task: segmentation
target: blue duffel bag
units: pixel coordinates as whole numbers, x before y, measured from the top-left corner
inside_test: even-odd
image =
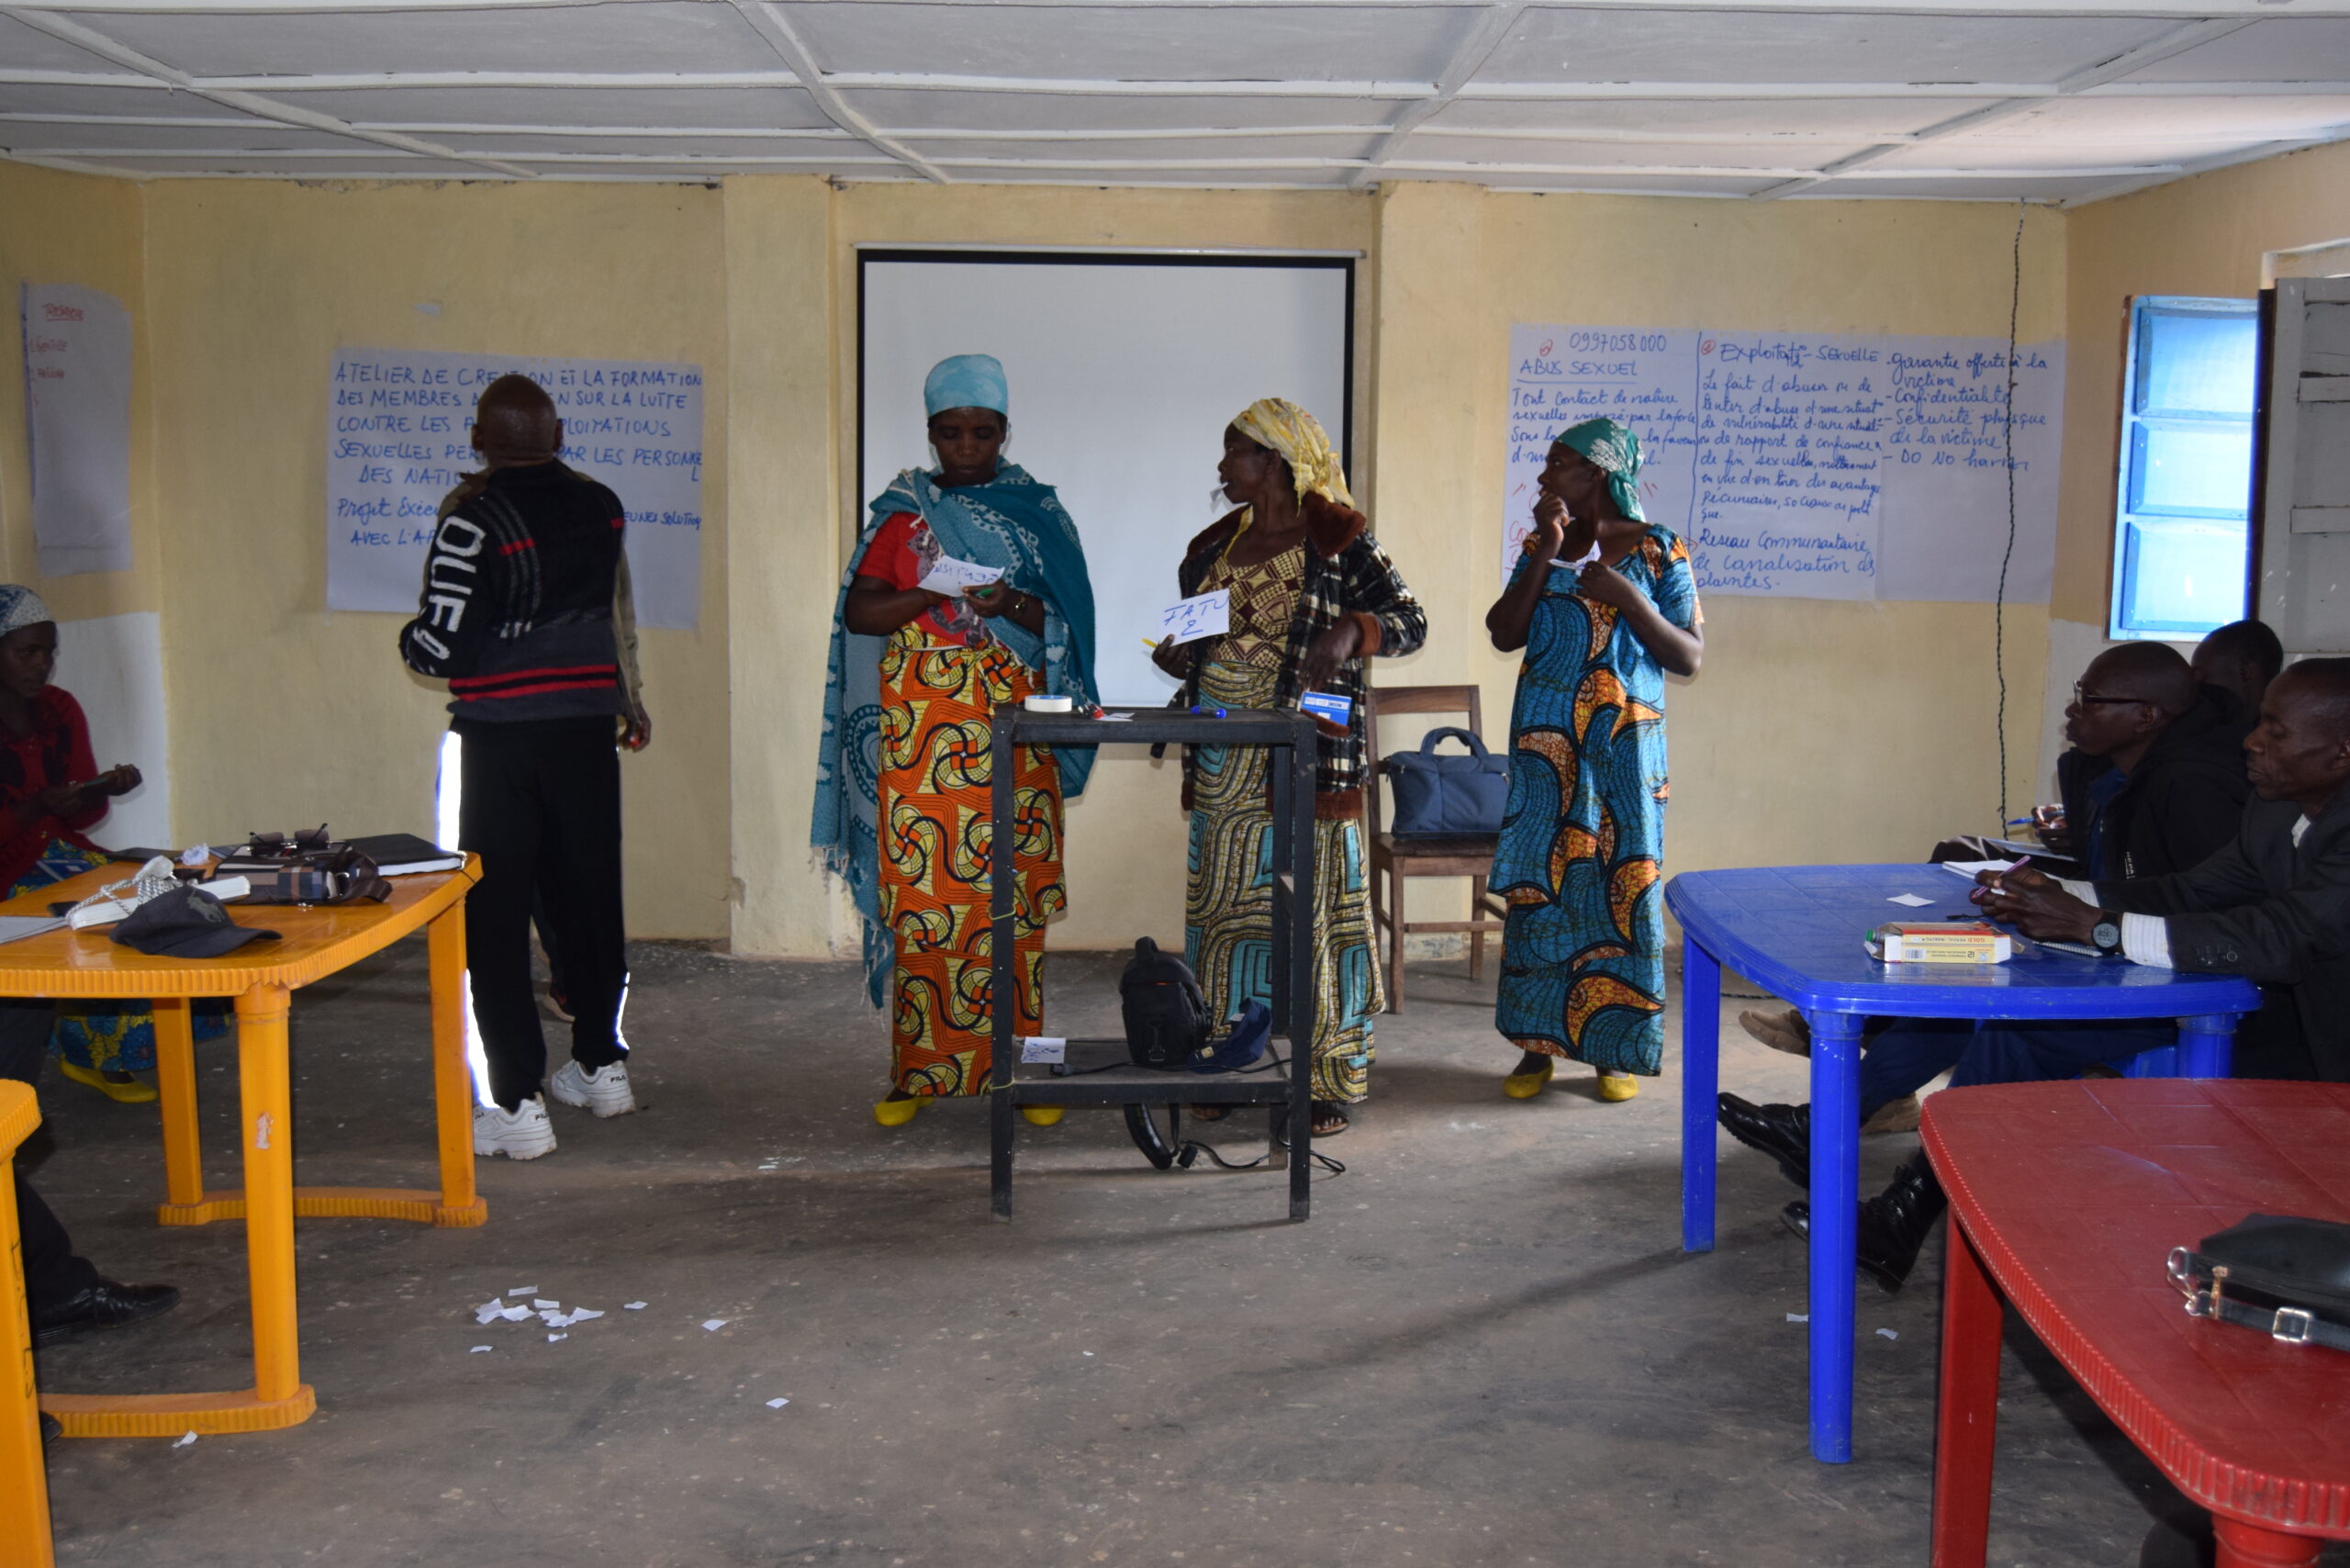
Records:
[[[1417,751],[1393,754],[1381,763],[1390,778],[1393,805],[1391,833],[1397,837],[1453,836],[1498,834],[1504,822],[1508,787],[1507,756],[1492,755],[1476,734],[1460,727],[1442,727],[1428,733]],[[1435,748],[1446,737],[1459,738],[1470,748],[1468,755],[1438,755]]]

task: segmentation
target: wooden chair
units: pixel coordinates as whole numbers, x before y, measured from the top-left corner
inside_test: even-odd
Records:
[[[1375,929],[1384,927],[1389,938],[1386,980],[1387,1010],[1401,1013],[1404,1000],[1405,937],[1412,933],[1467,933],[1470,940],[1470,974],[1481,978],[1486,935],[1502,931],[1501,909],[1486,894],[1487,879],[1499,834],[1398,838],[1382,826],[1381,716],[1411,713],[1466,714],[1468,729],[1482,736],[1480,689],[1473,685],[1375,688],[1367,692],[1365,721],[1370,768],[1366,798],[1371,906]],[[1472,919],[1411,923],[1405,916],[1404,882],[1411,877],[1471,878]]]

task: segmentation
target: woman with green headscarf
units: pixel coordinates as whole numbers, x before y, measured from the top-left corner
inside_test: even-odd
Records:
[[[1686,548],[1671,530],[1644,521],[1636,484],[1641,458],[1634,432],[1600,418],[1570,427],[1555,439],[1539,485],[1533,528],[1507,588],[1485,618],[1495,648],[1526,651],[1512,711],[1509,802],[1489,886],[1507,902],[1495,1026],[1524,1054],[1504,1086],[1513,1099],[1539,1095],[1561,1056],[1594,1066],[1601,1100],[1626,1101],[1639,1092],[1636,1076],[1660,1072],[1665,987],[1661,872],[1667,781],[1663,713],[1665,674],[1695,677],[1703,655],[1702,619]]]

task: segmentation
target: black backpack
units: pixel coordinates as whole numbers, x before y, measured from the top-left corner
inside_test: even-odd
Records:
[[[1120,985],[1123,1018],[1132,1063],[1140,1068],[1183,1070],[1208,1041],[1212,1021],[1195,976],[1182,958],[1161,952],[1152,939],[1144,936],[1136,941],[1135,955],[1125,968]]]

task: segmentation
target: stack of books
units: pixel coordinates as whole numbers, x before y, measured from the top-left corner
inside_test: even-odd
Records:
[[[1872,956],[1886,962],[1956,964],[1982,964],[2009,962],[2013,953],[2012,938],[1994,926],[1981,922],[1940,922],[1932,923],[1890,923],[1876,927],[1868,934],[1867,946]]]

